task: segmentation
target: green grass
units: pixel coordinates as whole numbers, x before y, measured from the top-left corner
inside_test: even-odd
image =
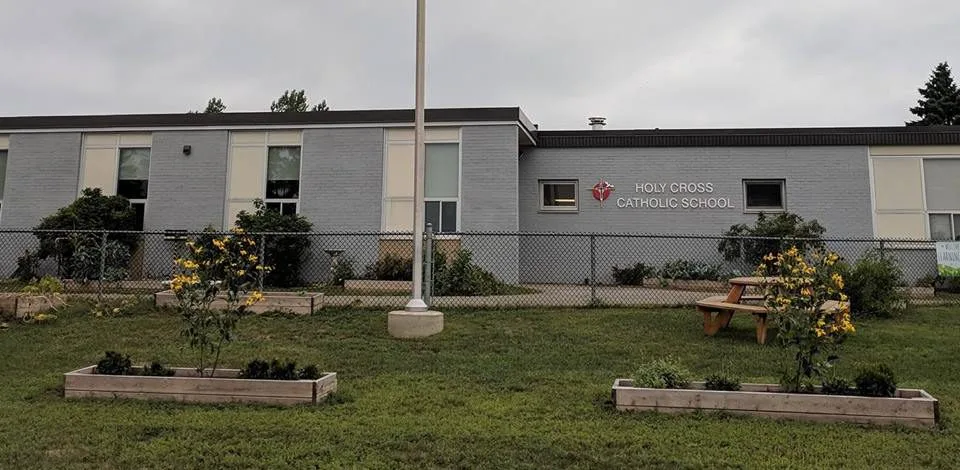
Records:
[[[944,425],[933,431],[837,424],[796,423],[709,414],[682,416],[618,413],[609,404],[610,386],[616,377],[629,377],[638,364],[665,355],[675,356],[701,377],[722,369],[747,381],[775,382],[783,352],[773,345],[756,346],[750,318],[741,317],[715,338],[705,338],[693,309],[641,310],[610,309],[535,311],[447,312],[445,332],[422,341],[397,341],[387,336],[385,313],[331,312],[303,318],[261,317],[242,319],[238,341],[225,349],[226,363],[236,367],[255,357],[288,358],[338,372],[341,389],[334,402],[316,407],[211,406],[105,400],[66,401],[59,395],[63,372],[94,363],[106,349],[124,351],[140,363],[155,360],[184,367],[193,363],[190,351],[181,349],[176,315],[156,313],[110,318],[67,313],[50,325],[15,325],[0,334],[0,466],[7,468],[401,468],[537,468],[576,467],[611,468],[868,468],[905,467],[955,468],[960,450],[956,413],[960,412],[960,311],[933,307],[897,319],[860,322],[857,335],[846,344],[839,371],[851,376],[858,366],[875,362],[889,362],[904,386],[924,388],[940,399]]]

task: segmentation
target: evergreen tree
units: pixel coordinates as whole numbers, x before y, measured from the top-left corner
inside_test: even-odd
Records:
[[[219,113],[223,113],[227,108],[220,98],[214,97],[209,100],[207,105],[203,113],[212,113],[214,114]]]
[[[942,62],[934,69],[924,87],[917,90],[922,97],[918,102],[918,106],[910,108],[910,112],[917,116],[918,120],[907,122],[906,125],[960,125],[960,91],[953,79],[950,68],[946,62]]]

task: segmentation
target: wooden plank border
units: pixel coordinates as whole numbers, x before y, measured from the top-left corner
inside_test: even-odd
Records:
[[[898,424],[914,427],[934,427],[939,421],[939,401],[923,390],[911,389],[898,389],[897,396],[891,398],[791,393],[780,392],[778,385],[760,384],[743,384],[741,391],[720,391],[704,390],[702,381],[693,383],[689,389],[651,389],[634,387],[630,379],[617,379],[612,386],[612,399],[617,409],[623,411],[653,411],[669,413],[679,413],[699,411],[719,411],[757,416],[824,422],[848,422],[883,425]]]
[[[193,368],[176,368],[174,376],[164,377],[103,375],[93,373],[96,366],[89,366],[64,374],[64,398],[94,397],[169,400],[199,403],[226,403],[230,402],[286,405],[297,404],[317,404],[337,389],[337,373],[324,373],[318,380],[258,380],[238,378],[240,369],[219,369],[214,377],[199,377]]]

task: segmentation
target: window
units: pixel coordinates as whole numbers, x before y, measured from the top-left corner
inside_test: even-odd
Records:
[[[960,187],[956,184],[960,176],[960,159],[951,158],[941,159],[923,159],[923,176],[926,207],[928,211],[930,239],[940,241],[949,241],[960,240]]]
[[[267,154],[267,175],[265,201],[267,210],[274,210],[286,215],[292,215],[297,213],[299,197],[299,192],[301,157],[301,148],[297,146],[285,146],[283,147],[269,147]]]
[[[540,210],[545,211],[568,212],[576,212],[578,209],[577,194],[578,190],[578,182],[575,180],[555,180],[553,181],[540,181]]]
[[[143,230],[145,207],[146,200],[148,196],[148,187],[150,156],[150,148],[119,148],[119,162],[117,188],[117,194],[128,199],[135,210],[137,215],[136,230]]]
[[[5,178],[7,163],[7,156],[8,154],[7,150],[0,150],[0,212],[2,212],[2,208],[4,188]]]
[[[425,222],[432,224],[433,230],[438,233],[452,233],[458,231],[459,176],[459,144],[453,143],[426,144],[425,165],[425,188],[424,192],[425,204]]]
[[[743,180],[744,190],[744,205],[745,211],[781,211],[786,210],[784,189],[785,185],[785,180]]]

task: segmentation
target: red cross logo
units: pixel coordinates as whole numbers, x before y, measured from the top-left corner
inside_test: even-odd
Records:
[[[591,191],[594,198],[600,202],[600,206],[603,207],[603,203],[609,198],[611,194],[615,189],[613,185],[601,178],[598,183],[593,186]]]

